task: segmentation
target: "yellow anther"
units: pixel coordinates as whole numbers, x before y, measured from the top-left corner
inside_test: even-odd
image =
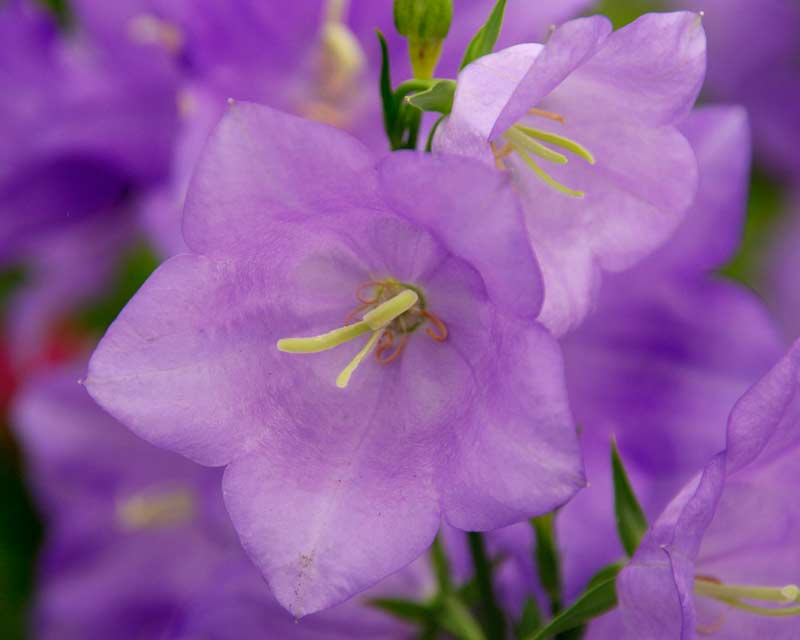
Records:
[[[546,147],[514,127],[512,127],[504,134],[507,140],[512,144],[522,148],[531,153],[548,161],[558,164],[566,164],[568,161],[567,157]]]

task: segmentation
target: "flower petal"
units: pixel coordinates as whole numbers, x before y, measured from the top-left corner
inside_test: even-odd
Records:
[[[236,101],[231,105],[212,134],[195,170],[185,205],[183,228],[184,239],[191,250],[201,253],[226,253],[246,247],[264,246],[276,221],[296,219],[311,215],[318,216],[348,209],[356,204],[365,208],[374,203],[373,157],[367,149],[351,136],[334,128],[292,116],[263,106]]]
[[[428,230],[452,253],[473,265],[481,275],[491,298],[497,305],[523,317],[533,319],[538,315],[543,295],[538,265],[524,231],[524,220],[517,200],[507,177],[470,159],[448,156],[421,156],[411,153],[389,155],[379,166],[379,177],[385,199],[399,214]]]
[[[489,530],[547,512],[564,503],[585,484],[574,421],[570,413],[564,385],[561,355],[556,342],[540,326],[524,326],[512,319],[499,319],[493,337],[496,343],[497,363],[481,364],[473,370],[481,394],[455,433],[457,441],[448,465],[438,476],[446,520],[457,528],[472,530]]]

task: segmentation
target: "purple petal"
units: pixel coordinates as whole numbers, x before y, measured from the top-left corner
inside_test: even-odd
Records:
[[[263,244],[276,220],[336,212],[359,201],[367,208],[373,200],[374,177],[371,170],[374,160],[369,151],[352,137],[334,128],[308,121],[261,106],[240,102],[231,105],[210,138],[205,153],[197,165],[185,206],[183,233],[188,247],[200,253],[229,252],[241,247]]]
[[[694,580],[693,563],[697,555],[702,537],[712,518],[723,487],[724,475],[724,456],[718,455],[708,464],[703,473],[685,487],[671,503],[645,536],[631,562],[619,575],[617,585],[620,609],[628,635],[631,639],[645,636],[654,640],[671,640],[675,638],[690,638],[694,632],[695,616],[691,586]]]
[[[472,264],[480,273],[495,304],[522,317],[533,319],[538,315],[543,296],[540,273],[528,240],[521,232],[524,224],[522,213],[507,176],[487,169],[475,161],[456,157],[424,156],[409,153],[389,155],[379,166],[379,179],[386,202],[400,214],[431,232],[450,252]]]
[[[526,114],[528,110],[538,105],[543,98],[549,94],[569,76],[599,52],[612,30],[612,25],[606,17],[600,15],[570,21],[558,27],[518,85],[494,123],[489,138],[491,139],[502,133]],[[498,99],[504,99],[503,94],[499,94]]]
[[[439,511],[430,475],[432,460],[412,437],[377,428],[389,420],[379,406],[365,406],[375,423],[362,419],[342,424],[338,433],[326,428],[313,447],[298,443],[294,437],[272,438],[264,448],[231,464],[225,472],[224,490],[226,503],[245,549],[268,578],[271,589],[280,603],[298,617],[335,605],[411,562],[430,545],[439,527]]]
[[[680,127],[698,157],[700,181],[697,196],[679,229],[669,241],[643,263],[643,267],[673,271],[708,270],[719,267],[731,259],[737,250],[742,236],[749,176],[751,147],[747,115],[741,107],[714,106],[700,108],[692,113]]]
[[[526,328],[515,321],[505,320],[495,330],[498,359],[495,367],[475,370],[479,387],[485,390],[482,400],[456,430],[457,440],[447,467],[439,478],[445,515],[449,523],[458,528],[472,530],[486,530],[510,524],[530,516],[547,512],[564,503],[585,484],[579,456],[575,426],[563,388],[561,355],[554,340],[541,327]]]
[[[562,89],[587,110],[600,113],[610,110],[618,110],[621,116],[654,126],[676,123],[686,117],[693,106],[704,80],[706,63],[706,43],[700,15],[690,12],[648,13],[610,35],[597,53],[565,81]]]

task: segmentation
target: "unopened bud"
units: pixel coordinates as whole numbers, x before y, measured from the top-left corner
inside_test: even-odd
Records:
[[[451,24],[453,8],[452,0],[394,0],[394,17],[395,25],[399,33],[408,39],[410,59],[415,78],[428,79],[433,78],[433,73],[441,53],[442,44],[448,33]]]

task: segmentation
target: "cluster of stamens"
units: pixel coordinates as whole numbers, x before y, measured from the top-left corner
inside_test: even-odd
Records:
[[[780,617],[800,615],[800,587],[794,584],[778,587],[739,585],[729,585],[714,577],[699,575],[695,577],[694,590],[696,594],[715,600],[734,608],[754,614],[772,617]],[[721,629],[724,624],[724,616],[721,616],[715,623],[698,627],[698,632],[705,635],[709,635]],[[771,604],[776,606],[764,606],[755,603]]]
[[[502,134],[505,144],[499,146],[494,142],[490,142],[497,167],[502,170],[506,168],[504,158],[515,152],[540,179],[559,192],[572,197],[581,198],[585,196],[584,192],[567,187],[556,180],[533,159],[534,156],[554,164],[566,164],[569,160],[567,156],[547,146],[548,144],[573,154],[593,165],[595,160],[591,152],[579,143],[569,138],[547,131],[519,124],[515,124]],[[564,116],[535,108],[528,111],[529,115],[541,117],[564,124]]]
[[[355,293],[358,304],[344,319],[345,326],[321,335],[305,338],[288,338],[277,341],[277,349],[291,353],[315,353],[327,350],[371,332],[371,336],[363,347],[337,377],[336,385],[342,389],[347,386],[353,373],[370,352],[374,352],[377,363],[385,365],[397,360],[405,349],[411,334],[424,325],[426,334],[437,342],[444,342],[448,336],[448,330],[443,321],[427,309],[426,301],[421,291],[413,286],[388,278],[380,281],[368,281],[358,286]]]

